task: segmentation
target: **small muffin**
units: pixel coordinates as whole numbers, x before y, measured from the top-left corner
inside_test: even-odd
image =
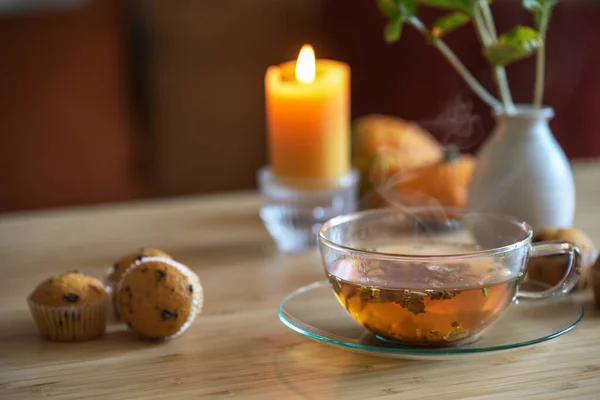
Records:
[[[140,248],[136,252],[125,255],[112,266],[109,269],[106,276],[105,282],[108,289],[112,294],[112,302],[116,317],[119,318],[119,315],[117,311],[116,300],[116,289],[118,284],[124,273],[135,261],[140,260],[145,257],[161,257],[171,259],[171,256],[161,250],[153,248]]]
[[[52,277],[40,283],[28,298],[28,304],[35,322],[42,336],[55,341],[78,341],[91,339],[103,335],[105,331],[110,300],[108,292],[99,280],[81,273],[74,271]]]
[[[117,288],[117,310],[122,319],[131,330],[144,337],[156,339],[172,338],[184,332],[192,323],[203,307],[203,289],[197,276],[185,266],[171,259],[162,257],[148,257],[136,261],[124,274]]]
[[[598,255],[598,251],[593,242],[585,232],[575,228],[549,228],[539,230],[534,233],[532,240],[533,243],[544,241],[553,241],[557,240],[571,243],[579,248],[582,256],[582,273],[574,289],[575,290],[586,288],[589,282],[591,268]],[[564,276],[567,270],[569,259],[568,255],[550,255],[552,256],[535,257],[531,258],[528,264],[527,273],[527,278],[531,280],[542,282],[551,285],[556,285]]]
[[[122,257],[108,270],[106,279],[107,285],[113,289],[116,289],[116,286],[126,270],[137,260],[139,260],[145,257],[161,257],[171,259],[171,256],[161,250],[153,248],[140,248],[138,251],[128,254]]]

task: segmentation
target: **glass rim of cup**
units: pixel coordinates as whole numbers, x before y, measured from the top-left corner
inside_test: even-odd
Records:
[[[520,248],[530,242],[533,236],[533,229],[527,222],[521,221],[515,217],[507,214],[480,212],[457,208],[419,206],[421,207],[407,207],[404,211],[391,207],[359,211],[353,213],[337,216],[327,221],[320,227],[318,235],[319,241],[335,250],[345,252],[350,252],[359,255],[374,257],[391,260],[450,260],[477,258],[505,253]],[[409,214],[428,210],[442,210],[446,213],[457,213],[463,215],[471,215],[481,217],[492,218],[506,222],[512,223],[515,227],[520,227],[522,231],[527,234],[525,238],[506,245],[488,249],[468,251],[468,252],[445,254],[409,254],[389,253],[372,250],[367,250],[338,243],[326,237],[325,233],[330,229],[341,224],[355,221],[372,214],[397,213]]]

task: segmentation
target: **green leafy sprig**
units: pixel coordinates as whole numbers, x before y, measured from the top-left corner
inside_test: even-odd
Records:
[[[376,0],[379,10],[388,19],[383,36],[388,43],[396,42],[401,38],[404,26],[408,24],[420,32],[439,50],[477,95],[492,107],[511,114],[514,110],[514,106],[506,75],[505,66],[537,53],[536,80],[534,92],[534,104],[541,108],[543,96],[545,55],[544,44],[552,10],[558,0],[523,0],[523,6],[533,14],[535,27],[517,26],[509,31],[498,35],[490,7],[491,0]],[[482,54],[489,63],[494,73],[500,101],[487,91],[468,70],[449,47],[443,41],[442,37],[472,22],[482,47]],[[418,10],[420,5],[447,11],[428,28],[418,17]]]

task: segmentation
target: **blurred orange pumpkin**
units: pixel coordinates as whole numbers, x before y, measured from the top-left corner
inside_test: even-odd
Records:
[[[470,155],[462,154],[455,148],[448,148],[445,153],[444,159],[439,163],[421,168],[406,175],[400,176],[393,190],[401,203],[413,205],[429,205],[434,204],[446,207],[465,208],[467,201],[467,191],[473,172],[475,164],[475,158]]]
[[[399,118],[378,114],[371,114],[356,119],[353,124],[352,132],[353,136],[353,164],[361,173],[361,194],[365,195],[374,188],[383,184],[392,177],[421,167],[439,162],[443,156],[443,149],[431,134],[415,123],[409,122]]]

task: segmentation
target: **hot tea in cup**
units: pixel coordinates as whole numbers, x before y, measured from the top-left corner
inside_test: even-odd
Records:
[[[542,243],[531,246],[532,231],[528,225],[511,218],[446,210],[417,209],[409,213],[396,210],[375,210],[334,218],[322,227],[319,237],[321,254],[331,287],[339,302],[356,321],[380,338],[405,344],[435,346],[456,346],[476,340],[508,307],[516,297],[541,297],[568,292],[576,282],[581,269],[577,248],[567,243]],[[555,287],[539,293],[530,293],[517,290],[526,272],[527,259],[530,255],[571,254],[571,267],[562,282]]]

